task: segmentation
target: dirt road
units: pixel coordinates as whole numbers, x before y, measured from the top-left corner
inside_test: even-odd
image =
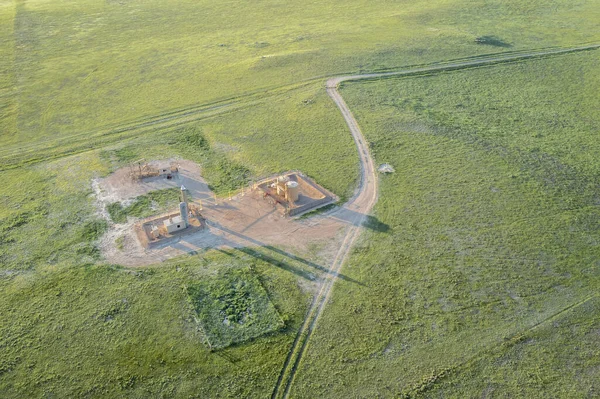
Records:
[[[317,296],[313,301],[301,328],[298,333],[287,357],[272,394],[272,399],[288,397],[299,365],[314,330],[331,294],[333,285],[339,274],[342,265],[348,257],[354,243],[360,234],[363,223],[377,201],[378,193],[378,185],[375,166],[366,141],[356,120],[338,90],[340,83],[348,81],[412,75],[424,73],[481,66],[561,54],[579,51],[592,50],[600,48],[599,44],[583,46],[514,53],[506,55],[495,55],[443,63],[399,71],[343,76],[329,79],[326,84],[327,92],[340,110],[354,139],[359,155],[361,167],[360,183],[354,195],[338,212],[345,215],[345,220],[352,220],[352,226],[348,229],[341,245],[330,267],[330,273],[326,274]]]

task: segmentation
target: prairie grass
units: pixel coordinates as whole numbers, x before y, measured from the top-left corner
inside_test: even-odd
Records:
[[[509,50],[571,45],[600,39],[597,28],[598,12],[597,2],[494,0],[378,1],[355,0],[339,3],[270,0],[259,3],[156,0],[145,2],[80,0],[76,2],[64,0],[52,1],[29,0],[16,2],[2,1],[0,11],[3,79],[0,83],[8,112],[3,119],[1,143],[16,149],[32,141],[49,143],[65,137],[86,135],[101,128],[106,129],[207,104],[334,74],[395,67],[507,50],[500,47],[478,43],[475,38],[488,36],[512,46]]]
[[[164,211],[170,207],[173,208],[179,203],[180,191],[177,187],[169,189],[158,190],[135,198],[131,203],[125,206],[118,202],[108,204],[106,208],[113,222],[118,223],[125,223],[128,216],[139,218],[147,217]]]
[[[350,194],[358,175],[357,157],[351,138],[346,132],[340,115],[335,114],[329,119],[329,114],[335,110],[322,87],[311,86],[288,93],[274,105],[265,104],[198,122],[186,124],[166,130],[153,131],[143,136],[121,141],[118,145],[104,147],[100,151],[92,150],[44,163],[3,171],[3,184],[0,188],[0,233],[4,238],[0,244],[0,268],[8,270],[32,269],[45,264],[92,262],[100,260],[94,242],[102,234],[88,235],[85,226],[102,226],[101,216],[97,215],[91,183],[94,178],[104,176],[141,158],[151,159],[186,158],[200,163],[203,175],[217,195],[225,195],[260,177],[298,168],[342,197]],[[153,200],[161,210],[175,203],[177,198],[173,191],[145,195],[127,207],[117,204],[109,206],[114,222],[123,222],[127,216],[144,217],[152,214]]]
[[[298,285],[296,276],[257,258],[238,251],[232,251],[228,254],[210,253],[184,257],[156,268],[130,270],[104,265],[77,266],[66,268],[48,266],[43,270],[5,275],[0,278],[0,313],[4,316],[0,322],[0,395],[4,398],[15,398],[49,396],[67,397],[262,397],[271,390],[278,376],[282,359],[291,343],[310,298]],[[211,352],[203,343],[205,337],[194,319],[195,312],[189,301],[185,287],[211,279],[221,271],[252,266],[271,302],[286,323],[284,329],[274,334],[259,337],[245,344]]]
[[[312,280],[319,273],[298,259],[320,262],[310,253],[289,257],[274,248],[214,251],[182,257],[156,267],[134,270],[104,264],[96,245],[107,225],[96,212],[90,181],[138,159],[187,158],[199,162],[212,188],[222,194],[260,176],[298,168],[344,199],[352,192],[359,172],[355,148],[342,119],[322,88],[325,75],[376,70],[500,52],[599,41],[597,2],[476,0],[308,2],[269,0],[263,2],[155,1],[0,1],[0,359],[0,396],[8,398],[39,397],[268,397],[309,303]],[[395,396],[402,387],[423,387],[424,375],[448,366],[453,354],[465,357],[548,316],[588,294],[594,279],[595,208],[590,204],[597,165],[589,152],[597,145],[578,132],[582,125],[563,113],[561,123],[573,123],[574,152],[559,151],[567,143],[556,136],[524,139],[511,148],[512,138],[493,142],[494,134],[475,149],[471,143],[478,129],[453,139],[451,103],[423,115],[418,94],[410,92],[416,107],[381,108],[382,92],[365,98],[359,84],[350,105],[357,110],[379,160],[411,160],[383,182],[378,221],[347,270],[367,287],[347,286],[340,282],[332,308],[320,329],[330,335],[316,340],[309,356],[315,367],[302,376],[298,392],[309,397],[350,392]],[[284,323],[284,329],[212,352],[205,347],[185,288],[214,278],[223,270],[250,267]],[[586,112],[593,122],[594,92],[572,78],[585,100],[555,79],[541,99],[565,98],[561,105],[549,104],[557,113],[573,102],[591,101]],[[539,80],[525,69],[497,77],[487,99],[500,95],[516,75],[530,92]],[[558,72],[581,73],[591,88],[595,84],[589,63],[574,62]],[[492,173],[503,194],[494,197],[474,183]],[[373,86],[390,93],[387,103],[403,97],[386,81]],[[315,370],[338,372],[334,388]],[[494,124],[472,118],[472,126],[485,131]],[[520,128],[538,134],[534,124],[525,118]],[[474,374],[473,384],[456,390],[476,389],[484,383]],[[485,73],[471,90],[476,92],[488,82]],[[415,139],[405,126],[428,133]],[[451,175],[431,173],[454,164]],[[430,353],[435,344],[448,363]],[[480,148],[488,143],[495,149],[490,156]],[[463,224],[442,223],[450,215]],[[427,92],[427,88],[416,82],[413,90]],[[520,101],[516,115],[530,105]],[[448,99],[460,87],[449,86]],[[428,187],[446,187],[430,194]],[[514,238],[515,225],[524,231]],[[561,344],[550,335],[547,342]]]
[[[90,181],[99,173],[106,173],[106,168],[97,155],[88,155],[65,159],[38,167],[19,169],[2,172],[3,183],[0,194],[3,199],[0,203],[0,269],[12,271],[34,269],[41,266],[64,264],[75,265],[94,263],[101,259],[95,244],[106,228],[106,222],[96,214]]]
[[[201,326],[206,338],[206,343],[210,349],[218,349],[249,340],[277,330],[283,327],[283,322],[270,300],[267,293],[250,268],[242,269],[228,269],[221,271],[217,277],[200,281],[187,287],[188,295],[198,317],[197,321]]]
[[[270,392],[310,300],[309,288],[319,271],[275,249],[233,250],[201,253],[142,270],[130,270],[104,264],[95,244],[107,226],[96,212],[91,182],[137,159],[187,158],[199,162],[213,187],[226,191],[218,182],[222,171],[212,169],[214,159],[222,159],[228,174],[232,170],[228,165],[246,165],[252,176],[292,169],[301,169],[322,180],[342,195],[350,189],[357,174],[354,149],[339,117],[328,123],[325,116],[332,109],[322,88],[314,87],[287,94],[274,106],[264,105],[197,123],[190,123],[166,130],[156,130],[142,137],[133,137],[114,145],[2,172],[0,212],[1,228],[0,313],[7,316],[0,322],[0,346],[5,349],[0,357],[0,396],[9,398],[51,395],[62,397],[98,396],[261,397]],[[254,273],[285,325],[266,335],[257,332],[251,340],[211,352],[204,344],[205,336],[194,319],[195,312],[184,288],[210,280],[227,269],[253,267]],[[319,166],[327,156],[340,161],[328,168]],[[297,255],[312,262],[321,262],[313,253]],[[251,120],[262,121],[260,130],[252,126]],[[297,151],[286,152],[287,145],[297,145]],[[307,98],[312,99],[314,108],[303,103]],[[143,205],[140,213],[142,217],[149,209]],[[297,125],[285,123],[290,119],[297,120]],[[147,197],[142,203],[149,206]]]
[[[480,397],[488,391],[499,397],[589,397],[599,390],[599,364],[596,308],[599,283],[600,233],[598,139],[599,116],[598,51],[421,77],[346,84],[342,91],[372,147],[377,163],[392,163],[397,173],[381,176],[380,198],[375,210],[375,217],[390,228],[383,231],[368,230],[343,273],[365,285],[337,281],[332,298],[312,339],[300,369],[292,397]]]

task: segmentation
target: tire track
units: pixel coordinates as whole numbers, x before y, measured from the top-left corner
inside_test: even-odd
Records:
[[[600,43],[566,48],[556,48],[537,51],[529,51],[504,55],[485,56],[469,59],[449,62],[397,71],[341,76],[327,80],[326,89],[328,94],[340,110],[356,144],[361,166],[360,181],[354,196],[335,213],[339,215],[346,213],[345,217],[351,224],[334,259],[317,295],[313,300],[287,356],[271,396],[272,399],[288,398],[300,364],[312,334],[329,299],[336,279],[362,229],[362,225],[378,199],[378,183],[374,164],[369,148],[357,122],[351,111],[338,91],[339,87],[343,82],[415,75],[433,72],[447,71],[512,62],[582,51],[594,50],[600,48]]]
[[[206,119],[249,108],[260,104],[294,90],[303,89],[318,80],[313,78],[290,84],[273,87],[255,91],[227,99],[204,104],[190,106],[182,109],[168,111],[159,115],[143,117],[117,126],[107,126],[94,130],[64,135],[57,138],[49,137],[35,141],[8,145],[0,149],[0,170],[14,169],[22,166],[46,161],[87,151],[91,149],[90,144],[94,140],[94,148],[111,143],[118,140],[125,139],[150,131],[175,127],[190,122]]]

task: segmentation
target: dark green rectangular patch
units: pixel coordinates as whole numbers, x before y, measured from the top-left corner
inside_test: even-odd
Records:
[[[226,270],[216,276],[187,287],[188,294],[196,312],[197,318],[205,333],[208,346],[212,349],[218,349],[249,340],[280,329],[284,324],[281,318],[258,279],[249,268]]]

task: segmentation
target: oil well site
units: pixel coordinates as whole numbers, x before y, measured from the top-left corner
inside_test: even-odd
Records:
[[[600,398],[600,69],[600,0],[354,0],[340,1],[76,0],[0,0],[0,395],[0,399],[45,398],[291,399]]]
[[[190,161],[183,160],[136,162],[94,183],[100,213],[108,220],[114,222],[106,209],[113,204],[127,204],[142,196],[171,189],[177,195],[177,199],[173,205],[144,218],[128,218],[122,223],[114,223],[103,238],[101,246],[106,257],[118,263],[132,266],[150,264],[182,254],[210,248],[245,247],[268,245],[281,245],[285,247],[301,249],[312,243],[328,243],[347,223],[339,217],[326,217],[298,218],[307,213],[337,202],[336,196],[299,171],[285,172],[252,182],[240,190],[220,199],[211,191],[201,175],[200,166]]]

